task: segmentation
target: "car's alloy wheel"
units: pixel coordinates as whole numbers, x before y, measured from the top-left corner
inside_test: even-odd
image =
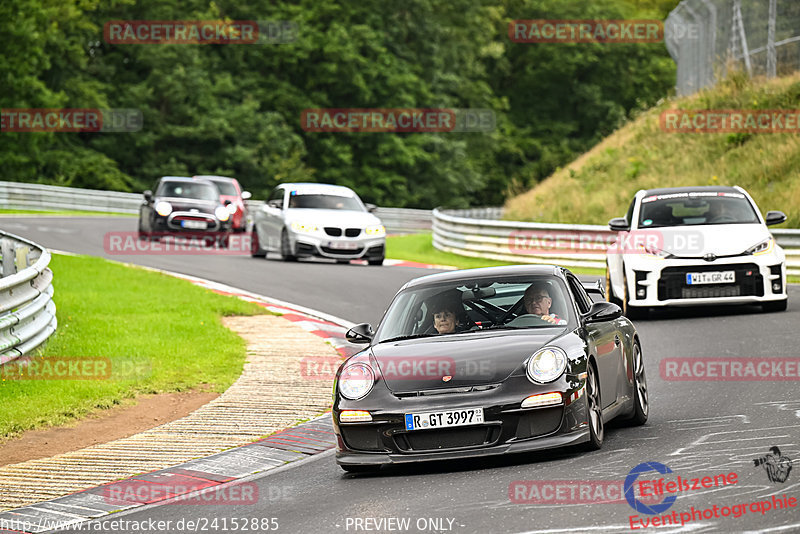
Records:
[[[251,241],[250,245],[251,252],[251,256],[261,258],[265,257],[267,253],[264,249],[261,248],[257,231],[253,228],[251,235]]]
[[[596,373],[592,364],[587,364],[586,395],[587,412],[590,435],[590,440],[586,447],[590,450],[599,450],[602,446],[604,435],[604,427],[599,385],[597,380]]]
[[[297,259],[295,255],[291,253],[291,247],[288,236],[287,232],[284,230],[281,235],[281,245],[280,249],[281,253],[281,257],[283,261],[294,261]]]
[[[630,420],[633,425],[642,425],[647,421],[649,413],[649,404],[648,391],[642,352],[638,343],[634,343],[633,348],[634,382],[634,412]]]

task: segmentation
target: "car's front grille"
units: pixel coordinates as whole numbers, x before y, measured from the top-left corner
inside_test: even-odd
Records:
[[[658,300],[698,298],[712,298],[746,296],[763,296],[763,279],[756,264],[747,264],[725,264],[666,268],[661,272],[661,276],[658,282]],[[686,280],[687,273],[717,271],[731,271],[735,272],[735,283],[717,284],[687,285]]]
[[[418,451],[431,451],[491,445],[500,437],[500,426],[481,426],[443,429],[439,430],[424,430],[406,433],[394,434],[395,442],[400,450],[411,452]]]
[[[353,237],[357,237],[361,234],[361,229],[359,228],[347,228],[345,231],[345,236],[353,238]]]
[[[327,254],[338,255],[350,256],[362,253],[363,247],[360,247],[356,249],[337,249],[329,247],[321,246],[321,250]]]
[[[341,228],[333,227],[324,227],[324,229],[327,235],[335,237],[338,237],[342,235],[342,230]]]

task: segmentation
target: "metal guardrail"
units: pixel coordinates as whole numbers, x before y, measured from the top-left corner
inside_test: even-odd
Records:
[[[47,250],[32,242],[17,236],[0,231],[0,366],[29,353],[44,343],[55,330],[57,325],[55,305],[53,301],[52,271],[48,267],[51,256]]]
[[[137,214],[142,201],[142,194],[106,191],[14,182],[0,181],[0,207],[10,209],[51,210],[74,210]],[[414,233],[431,231],[432,215],[430,210],[379,207],[375,213],[381,220],[389,233]],[[247,200],[248,208],[256,208],[265,202],[260,200]]]
[[[109,191],[105,191],[28,183],[0,181],[0,207],[9,209],[54,210],[70,210],[93,211],[115,213],[138,213],[142,200],[142,194]]]
[[[520,263],[547,264],[553,263],[570,266],[605,268],[605,244],[612,242],[617,235],[605,226],[518,222],[499,220],[502,215],[502,208],[483,208],[463,210],[433,210],[433,246],[440,250],[462,255]],[[787,258],[787,273],[800,276],[800,229],[772,229],[772,233],[779,245],[784,248]],[[548,248],[545,244],[537,249],[531,247],[529,239],[531,235],[550,244],[557,242],[589,244],[578,248],[586,249],[596,245],[589,253],[569,252],[565,246],[555,253],[542,252]]]

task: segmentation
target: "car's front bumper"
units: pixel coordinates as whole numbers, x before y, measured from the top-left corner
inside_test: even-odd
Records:
[[[339,237],[319,236],[289,231],[289,239],[295,255],[299,257],[321,257],[335,259],[376,259],[385,257],[385,237],[370,237],[366,236],[351,238],[345,236]]]
[[[157,215],[153,217],[151,225],[153,231],[155,235],[196,235],[223,234],[231,232],[231,221],[221,221],[212,214],[196,212],[173,212],[166,216]],[[185,227],[186,222],[205,224],[205,227]]]
[[[501,386],[494,391],[475,394],[435,395],[449,398],[436,400],[437,407],[432,408],[431,398],[411,397],[402,399],[402,410],[368,410],[368,406],[352,407],[351,403],[341,403],[333,409],[334,427],[337,438],[337,463],[344,465],[377,465],[488,456],[569,446],[588,441],[589,433],[584,380],[561,390],[564,401],[561,405],[522,409],[520,405],[525,396]],[[484,422],[476,425],[417,430],[406,430],[404,414],[477,407],[484,407]],[[367,409],[373,416],[372,423],[343,423],[338,420],[341,409]],[[534,386],[531,395],[560,389],[549,386]]]
[[[638,307],[748,304],[786,300],[787,296],[786,289],[786,268],[783,254],[774,253],[760,256],[741,256],[718,259],[712,262],[695,259],[659,259],[649,256],[626,257],[625,272],[628,284],[629,306]],[[735,282],[729,283],[691,285],[687,283],[687,273],[734,270]]]

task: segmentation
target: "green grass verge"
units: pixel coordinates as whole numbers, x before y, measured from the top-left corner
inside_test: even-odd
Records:
[[[386,240],[387,258],[431,264],[452,266],[462,269],[499,266],[520,264],[521,263],[506,262],[488,259],[475,258],[441,251],[433,247],[431,234],[427,233],[396,236],[389,236]],[[604,276],[604,269],[577,267],[568,267],[573,273],[580,274]]]
[[[11,209],[0,209],[0,215],[13,214],[39,215],[56,216],[108,216],[131,217],[138,217],[139,214],[102,212],[78,210],[33,210]]]
[[[241,375],[247,345],[239,336],[222,325],[221,316],[269,313],[260,306],[232,297],[220,295],[173,277],[92,257],[54,255],[51,260],[59,325],[43,352],[42,358],[73,357],[111,358],[110,379],[101,380],[0,380],[0,440],[12,437],[26,430],[68,423],[91,412],[123,403],[139,394],[182,391],[194,389],[222,392]]]

